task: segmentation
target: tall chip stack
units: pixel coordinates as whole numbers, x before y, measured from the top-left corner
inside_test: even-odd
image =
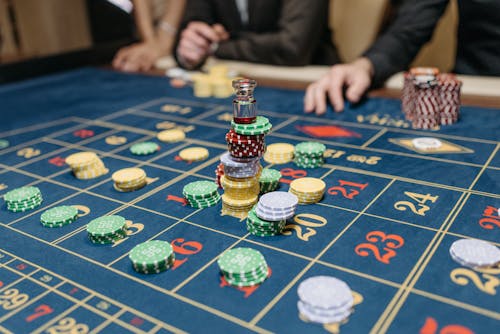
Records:
[[[437,68],[416,67],[404,74],[404,82],[402,100],[402,109],[406,120],[411,121],[413,128],[422,129],[434,129],[441,125],[446,125],[456,123],[459,117],[461,83],[454,75],[446,73],[440,74]]]
[[[256,84],[256,80],[246,79],[233,80],[233,87],[236,95],[233,101],[233,119],[231,123],[231,128],[225,137],[229,151],[221,156],[222,171],[219,169],[216,173],[224,192],[222,199],[222,214],[229,215],[242,219],[246,218],[248,213],[257,202],[260,189],[259,180],[262,169],[260,159],[266,149],[264,137],[271,130],[272,126],[268,119],[257,115],[256,101],[253,95]]]
[[[459,118],[460,98],[461,87],[462,85],[461,80],[460,82],[454,74],[439,74],[438,77],[440,91],[441,108],[440,112],[441,118],[440,116],[441,125],[447,125],[452,124],[457,122]]]

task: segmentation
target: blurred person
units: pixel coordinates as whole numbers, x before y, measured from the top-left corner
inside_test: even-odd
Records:
[[[172,52],[178,28],[184,12],[186,0],[133,0],[134,14],[137,28],[141,37],[141,41],[123,48],[118,51],[113,60],[112,65],[116,69],[128,72],[145,71],[151,69],[159,58],[172,54]]]
[[[329,0],[304,1],[300,0],[188,0],[184,18],[175,55],[180,65],[190,69],[200,67],[208,56],[212,55],[218,58],[279,65],[298,66],[312,64],[324,64],[331,65],[337,63],[339,59],[332,42],[331,33],[328,27],[328,12]]]
[[[449,0],[403,0],[392,2],[399,6],[394,20],[388,28],[362,56],[349,64],[334,65],[329,72],[317,81],[308,86],[304,100],[304,112],[316,112],[316,114],[325,114],[327,107],[326,95],[336,112],[344,110],[344,89],[346,99],[351,102],[356,103],[370,87],[376,87],[382,85],[387,78],[400,71],[406,70],[422,46],[431,39],[435,26],[444,12]],[[500,0],[468,0],[458,2],[459,11],[458,40],[456,59],[454,72],[461,74],[493,76],[500,76]]]

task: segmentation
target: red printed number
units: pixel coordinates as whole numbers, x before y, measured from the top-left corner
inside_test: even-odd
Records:
[[[49,306],[45,304],[43,304],[35,308],[35,312],[27,317],[25,318],[26,322],[31,322],[36,319],[42,316],[52,313],[54,310]]]
[[[438,332],[438,324],[435,319],[431,317],[427,317],[424,326],[420,329],[419,334],[474,334],[474,332],[468,328],[463,326],[454,324],[445,326]]]
[[[171,247],[172,245],[173,250],[176,254],[187,255],[192,255],[196,254],[202,250],[203,246],[201,243],[194,241],[183,241],[186,239],[181,238],[177,238],[171,242]],[[177,255],[172,268],[172,270],[178,269],[177,268],[185,263],[188,259],[188,256],[183,259],[177,259]]]
[[[390,264],[390,259],[394,257],[398,253],[393,249],[398,249],[404,245],[404,240],[401,236],[393,234],[386,235],[384,232],[378,231],[371,231],[366,236],[366,240],[370,243],[362,243],[356,246],[355,250],[356,254],[363,257],[367,257],[371,254],[380,262],[386,264]],[[375,243],[382,243],[382,250],[385,252],[382,254],[379,248]]]
[[[288,176],[292,178],[292,179],[296,179],[301,178],[307,176],[307,172],[304,170],[297,170],[290,168],[285,168],[280,170],[282,176]],[[280,181],[282,183],[289,184],[294,180],[283,178],[281,178]]]
[[[484,211],[483,214],[483,218],[479,220],[479,225],[483,228],[489,230],[491,230],[495,228],[495,227],[500,228],[500,217],[498,211],[498,209],[492,206],[487,206]]]
[[[368,183],[363,184],[342,180],[338,180],[339,184],[339,186],[335,186],[328,189],[328,193],[331,195],[338,195],[339,193],[344,197],[351,200],[360,193],[360,190],[364,190],[368,185]],[[356,188],[358,189],[353,189]]]

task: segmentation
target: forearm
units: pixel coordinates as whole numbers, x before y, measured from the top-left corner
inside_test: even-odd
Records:
[[[407,68],[422,46],[431,38],[436,24],[444,11],[449,0],[405,0],[399,9],[395,20],[384,34],[380,36],[364,55],[373,65],[374,70],[372,83],[376,86],[380,86],[390,75]]]
[[[133,0],[134,14],[136,25],[142,40],[147,42],[155,40],[155,32],[153,24],[153,20],[151,14],[151,5],[149,0]]]

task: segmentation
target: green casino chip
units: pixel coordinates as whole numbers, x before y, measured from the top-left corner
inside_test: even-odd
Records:
[[[0,149],[3,149],[9,147],[10,145],[9,141],[4,139],[0,139]]]
[[[281,177],[281,172],[275,169],[269,168],[264,168],[259,178],[259,182],[264,183],[272,183],[279,182],[279,181]]]
[[[212,181],[196,181],[188,184],[183,188],[183,194],[186,198],[197,199],[202,199],[211,198],[215,196],[218,192],[217,191],[218,187],[216,183]]]
[[[303,155],[322,156],[325,150],[326,150],[326,146],[324,144],[317,142],[301,142],[295,146],[295,154]]]
[[[235,130],[245,131],[262,129],[268,127],[270,123],[268,118],[261,116],[257,116],[254,122],[252,123],[247,124],[243,124],[237,123],[232,120],[231,125],[234,130],[238,133],[240,133],[239,132]]]
[[[8,202],[19,202],[28,201],[41,195],[40,189],[36,187],[32,186],[29,186],[25,187],[17,188],[8,192],[4,195],[4,200]]]
[[[58,206],[53,208],[52,208],[43,212],[40,218],[42,223],[51,224],[59,224],[67,222],[73,222],[77,218],[78,214],[78,209],[72,206]]]
[[[130,148],[130,152],[135,155],[149,155],[154,153],[159,150],[159,146],[157,143],[153,142],[141,142],[143,143],[138,143],[131,146]]]
[[[218,261],[218,264],[222,272],[233,274],[238,274],[245,275],[245,273],[253,272],[254,271],[265,263],[265,260],[262,254],[258,251],[250,248],[243,248],[235,248],[227,251],[222,254]]]
[[[120,216],[116,215],[112,215],[108,216],[103,216],[95,219],[90,222],[87,226],[87,231],[91,236],[98,237],[112,236],[123,231],[126,227],[126,219]]]
[[[157,240],[152,241],[148,241],[137,245],[131,250],[129,254],[129,258],[134,266],[157,266],[162,264],[168,261],[173,255],[173,249],[169,242]]]

